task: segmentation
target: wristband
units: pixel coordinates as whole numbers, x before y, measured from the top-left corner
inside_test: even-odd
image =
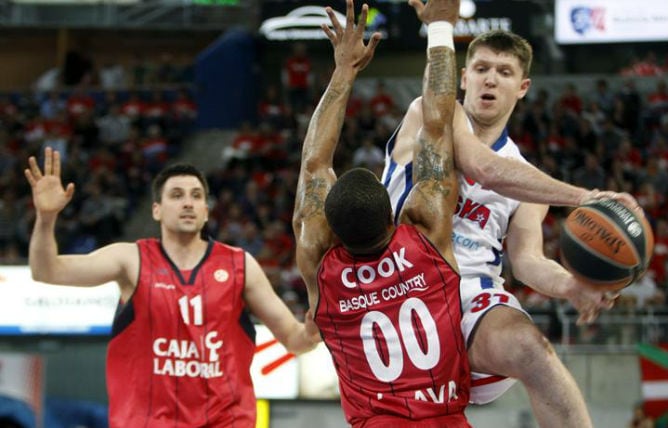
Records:
[[[436,21],[429,24],[427,30],[427,40],[428,42],[427,49],[434,47],[444,46],[454,50],[453,30],[453,26],[450,22],[444,21]]]

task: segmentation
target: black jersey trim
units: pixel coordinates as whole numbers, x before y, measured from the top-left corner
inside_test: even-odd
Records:
[[[160,251],[169,264],[171,268],[179,280],[182,285],[193,285],[199,271],[206,261],[211,253],[213,249],[214,242],[213,239],[209,238],[206,251],[202,258],[191,272],[190,276],[187,281],[184,279],[180,270],[168,255],[161,242],[159,246]]]
[[[117,307],[112,324],[111,333],[111,338],[115,337],[121,333],[133,322],[135,318],[135,314],[133,300],[131,297],[125,304],[120,301]]]

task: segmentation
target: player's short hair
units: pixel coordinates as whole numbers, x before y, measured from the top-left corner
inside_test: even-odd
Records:
[[[356,252],[362,252],[372,249],[382,241],[392,223],[392,211],[390,199],[387,191],[374,174],[370,170],[362,168],[354,168],[340,176],[337,181],[332,187],[325,201],[325,214],[330,227],[346,247]]]
[[[183,163],[175,163],[161,170],[154,179],[152,183],[152,197],[154,202],[161,202],[163,188],[168,179],[175,176],[194,176],[200,181],[205,191],[205,195],[209,195],[209,187],[205,176],[200,170],[191,164]]]
[[[479,47],[486,47],[495,52],[502,52],[512,54],[518,59],[523,72],[523,78],[527,78],[530,72],[533,55],[532,47],[526,39],[512,32],[500,30],[493,30],[481,34],[472,40],[468,46],[466,60],[468,63]]]

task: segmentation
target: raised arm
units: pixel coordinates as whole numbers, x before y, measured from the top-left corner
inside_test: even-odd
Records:
[[[637,203],[633,197],[625,193],[585,189],[554,179],[532,165],[498,155],[486,145],[470,130],[464,109],[460,104],[456,102],[454,120],[455,165],[465,176],[502,195],[524,202],[546,204],[560,206],[576,206],[593,199],[608,198],[617,199],[633,208],[638,208]],[[392,155],[394,161],[404,164],[412,160],[412,148],[416,143],[417,131],[422,122],[422,100],[420,96],[411,103],[403,119]]]
[[[463,107],[459,104],[455,116],[455,153],[457,166],[463,174],[479,183],[483,186],[505,196],[521,201],[557,205],[576,206],[595,196],[591,191],[554,179],[533,166],[527,163],[497,155],[470,130]]]
[[[456,61],[452,36],[453,27],[458,17],[459,1],[447,0],[429,0],[425,7],[419,0],[411,0],[411,4],[415,9],[420,19],[428,25],[428,45],[427,60],[423,80],[422,110],[423,124],[418,133],[413,156],[413,176],[414,186],[406,201],[399,221],[413,223],[423,231],[444,255],[449,254],[451,246],[452,215],[457,199],[457,183],[454,169],[453,140],[452,130],[456,92],[455,69]]]
[[[61,284],[77,286],[92,286],[114,281],[118,282],[124,300],[131,295],[138,270],[138,249],[134,243],[123,243],[113,244],[86,255],[59,255],[55,234],[55,226],[58,215],[71,199],[74,192],[74,186],[71,182],[64,188],[61,183],[60,175],[61,165],[59,152],[46,147],[45,152],[44,172],[41,171],[34,157],[29,158],[29,167],[25,171],[25,175],[31,186],[36,214],[36,218],[29,246],[29,262],[33,278],[38,281],[53,284]]]
[[[296,256],[298,265],[308,287],[311,288],[315,283],[316,270],[320,260],[333,241],[333,234],[327,223],[324,212],[324,201],[336,177],[333,168],[333,156],[342,128],[346,107],[356,76],[370,61],[380,38],[380,33],[374,33],[367,46],[363,39],[368,6],[364,4],[356,27],[354,21],[354,10],[352,0],[347,0],[346,24],[345,28],[339,23],[331,8],[325,8],[332,22],[333,30],[323,24],[323,29],[333,45],[336,65],[329,84],[318,105],[310,121],[303,147],[302,156],[293,221],[293,226],[297,245]]]

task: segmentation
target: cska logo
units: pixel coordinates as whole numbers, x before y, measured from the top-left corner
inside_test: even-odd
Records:
[[[485,206],[469,199],[463,200],[461,196],[459,196],[455,212],[455,215],[463,219],[467,219],[478,223],[481,229],[484,229],[490,215],[490,210]]]

